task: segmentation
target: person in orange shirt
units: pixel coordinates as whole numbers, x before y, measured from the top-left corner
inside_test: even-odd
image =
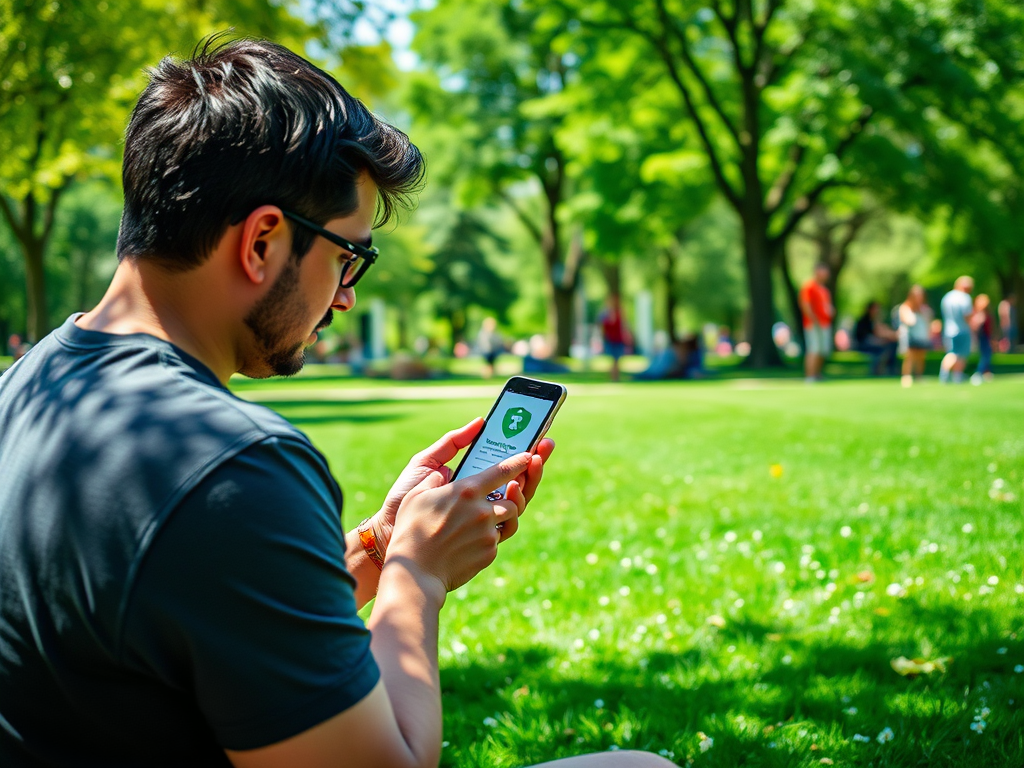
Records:
[[[831,293],[826,285],[830,274],[830,268],[825,263],[817,263],[814,268],[813,277],[802,286],[799,297],[802,314],[805,342],[805,374],[808,381],[821,380],[824,360],[831,352],[832,344],[832,324],[835,314]]]

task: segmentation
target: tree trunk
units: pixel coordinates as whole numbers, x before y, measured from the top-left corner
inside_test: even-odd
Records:
[[[675,341],[677,337],[675,318],[677,303],[674,278],[676,261],[675,256],[674,246],[670,246],[664,250],[663,270],[662,275],[664,284],[665,300],[666,332],[671,343]]]
[[[799,294],[790,272],[788,260],[788,249],[783,248],[778,261],[792,316],[792,336],[802,349],[806,349],[806,341],[804,335],[802,312],[799,301]]]
[[[567,289],[558,283],[552,283],[552,290],[551,314],[554,319],[555,342],[554,355],[560,357],[567,357],[570,353],[570,348],[573,336],[575,315],[574,310],[575,285],[571,288]]]
[[[609,295],[621,296],[621,271],[619,261],[598,260],[599,269],[606,284]]]
[[[772,328],[775,321],[774,296],[772,278],[773,259],[764,222],[755,216],[743,217],[745,257],[748,280],[748,293],[750,301],[750,326],[748,330],[748,340],[751,346],[751,351],[746,364],[755,369],[784,366],[772,336]]]
[[[49,332],[49,324],[46,299],[44,264],[43,254],[45,246],[42,241],[33,238],[22,242],[23,251],[25,259],[27,322],[27,336],[30,343],[36,343]]]

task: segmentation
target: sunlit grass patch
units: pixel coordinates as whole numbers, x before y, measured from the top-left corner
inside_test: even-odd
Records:
[[[928,385],[904,391],[892,382],[722,384],[626,385],[593,395],[573,390],[551,434],[559,444],[542,491],[492,568],[450,597],[442,615],[441,660],[446,712],[444,766],[516,766],[592,750],[645,748],[697,766],[887,765],[1020,765],[1024,759],[1024,551],[1024,381],[1015,379],[975,388]],[[483,388],[479,400],[281,405],[327,455],[346,492],[346,525],[352,526],[373,509],[409,456],[444,432],[487,410],[490,392]],[[900,657],[921,663],[947,658],[943,671],[903,675],[892,664]]]

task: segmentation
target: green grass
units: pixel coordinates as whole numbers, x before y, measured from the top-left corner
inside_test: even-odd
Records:
[[[983,387],[926,385],[903,391],[893,380],[828,383],[809,387],[790,381],[720,382],[573,387],[551,434],[559,442],[541,493],[491,568],[449,598],[442,615],[441,659],[445,706],[444,766],[517,766],[574,754],[618,747],[666,751],[678,765],[740,766],[872,765],[877,766],[1020,766],[1024,761],[1024,655],[1024,378],[1008,377]],[[346,528],[372,511],[410,455],[450,428],[484,412],[499,384],[480,389],[480,399],[319,403],[310,401],[277,406],[324,450],[346,493]],[[889,664],[897,656],[952,659],[946,672],[911,679],[898,676]],[[981,709],[988,708],[983,734],[970,729]],[[700,751],[698,731],[714,739],[712,748]],[[887,727],[895,737],[885,744],[875,738]],[[286,387],[280,381],[246,387]]]

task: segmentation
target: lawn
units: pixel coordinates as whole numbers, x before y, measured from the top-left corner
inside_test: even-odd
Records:
[[[1024,377],[1005,377],[991,385],[902,389],[893,380],[832,382],[813,386],[779,380],[575,386],[550,435],[559,443],[540,494],[492,567],[449,598],[442,615],[441,659],[445,704],[444,766],[516,766],[588,751],[633,748],[661,751],[682,766],[752,766],[1019,766],[1024,764]],[[346,494],[346,529],[371,512],[410,455],[450,428],[484,412],[500,384],[481,385],[478,397],[392,401],[382,396],[336,402],[276,399],[290,384],[273,381],[244,387],[300,426],[326,454]],[[897,674],[891,662],[899,657],[939,662],[940,669],[914,677]],[[419,388],[406,394],[443,398],[445,389]]]

